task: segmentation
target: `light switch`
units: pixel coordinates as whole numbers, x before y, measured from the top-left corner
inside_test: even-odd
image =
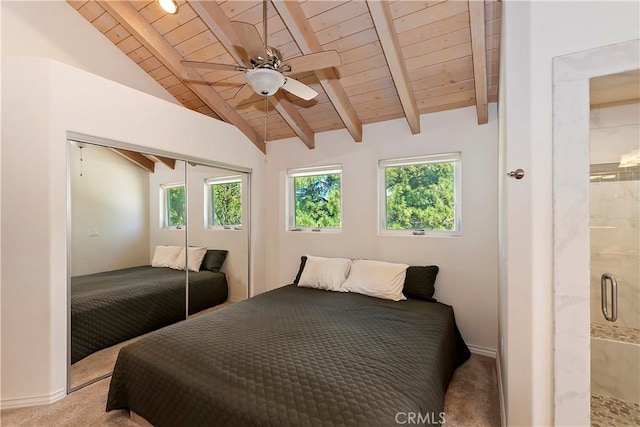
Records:
[[[96,228],[92,228],[88,230],[88,236],[91,237],[98,237],[100,234],[98,229]]]

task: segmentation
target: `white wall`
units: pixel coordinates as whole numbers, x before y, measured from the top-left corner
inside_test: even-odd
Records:
[[[1,37],[2,56],[29,56],[48,57],[101,76],[166,100],[179,104],[176,99],[118,48],[69,4],[63,0],[47,1],[0,1],[2,10]]]
[[[72,131],[126,143],[141,151],[152,151],[172,157],[200,158],[253,169],[251,258],[253,278],[264,278],[264,231],[260,214],[263,210],[264,156],[242,133],[232,126],[124,86],[55,61],[44,59],[3,57],[2,67],[2,231],[1,350],[1,386],[3,406],[43,403],[64,396],[66,383],[67,337],[66,227],[67,223],[67,132]],[[24,159],[29,161],[29,174],[24,174]]]
[[[2,399],[44,397],[59,398],[64,385],[62,377],[55,388],[50,388],[50,310],[51,286],[49,274],[51,269],[50,250],[51,244],[48,172],[50,167],[47,155],[48,125],[34,125],[48,122],[49,115],[49,100],[47,74],[47,66],[41,70],[29,69],[21,70],[20,75],[29,80],[28,90],[32,95],[22,100],[16,92],[10,95],[9,72],[5,67],[7,62],[3,57],[2,84],[2,165],[1,169],[2,219],[1,228],[2,245],[1,262],[2,266],[0,310],[1,322],[1,345],[0,388]],[[62,335],[58,337],[61,345],[65,344],[66,323],[60,323]],[[66,273],[63,265],[58,287],[66,287]],[[66,202],[64,196],[66,192],[65,180],[59,188],[62,203]],[[12,143],[13,135],[22,135],[24,144]],[[24,173],[24,159],[29,159],[29,169],[36,173]],[[62,256],[66,251],[66,241],[62,240],[58,250]],[[65,223],[61,223],[61,239],[65,238]],[[66,370],[65,365],[57,364],[63,375]],[[59,144],[66,153],[66,139]],[[33,267],[36,259],[38,268]],[[36,98],[34,92],[41,93]],[[13,372],[7,368],[13,366]]]
[[[305,254],[376,259],[413,265],[439,265],[441,269],[436,284],[436,298],[454,307],[458,323],[468,344],[496,350],[497,346],[497,134],[496,108],[491,104],[489,125],[478,126],[475,109],[469,108],[421,116],[422,134],[412,136],[404,119],[365,125],[363,143],[354,143],[345,130],[316,134],[316,149],[310,150],[296,139],[284,140],[268,145],[266,199],[270,201],[266,216],[267,239],[270,246],[267,255],[267,287],[275,288],[292,282],[298,269],[300,256]],[[382,236],[378,235],[377,220],[378,192],[377,188],[378,160],[451,152],[462,151],[462,237]],[[287,168],[342,164],[343,226],[340,234],[285,232],[285,179]]]
[[[106,148],[87,144],[81,149],[69,143],[70,161],[71,205],[71,276],[77,276],[149,264],[149,172],[143,169]]]
[[[504,194],[501,230],[505,255],[501,267],[500,289],[501,295],[500,314],[504,352],[502,371],[507,401],[507,424],[512,425],[549,425],[553,423],[552,348],[553,329],[552,268],[552,58],[562,55],[639,38],[640,34],[640,2],[585,1],[577,2],[526,2],[508,1],[503,3],[503,26],[501,38],[502,62],[500,77],[500,115],[506,170],[522,167],[528,175],[521,181],[509,180],[502,175]]]

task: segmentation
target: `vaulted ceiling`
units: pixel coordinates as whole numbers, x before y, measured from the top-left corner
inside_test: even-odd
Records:
[[[403,117],[412,133],[429,132],[420,128],[418,115],[476,105],[479,124],[487,123],[487,103],[497,99],[501,3],[493,0],[406,1],[273,0],[267,3],[268,44],[281,50],[285,60],[323,50],[335,50],[340,54],[342,63],[339,67],[295,75],[296,79],[312,87],[320,94],[310,101],[304,101],[281,90],[267,100],[258,96],[239,101],[234,98],[246,80],[243,73],[185,67],[180,61],[206,61],[238,65],[238,54],[233,42],[238,39],[229,22],[234,21],[250,22],[262,33],[262,1],[178,1],[179,11],[174,15],[165,13],[155,1],[69,1],[77,11],[186,107],[237,126],[259,148],[265,151],[265,142],[297,136],[310,148],[314,148],[314,133],[346,128],[356,143],[362,141],[362,125]]]

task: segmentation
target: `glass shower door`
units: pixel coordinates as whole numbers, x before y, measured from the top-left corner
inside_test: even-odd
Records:
[[[640,425],[640,103],[636,102],[620,102],[592,105],[591,114],[590,149],[590,211],[591,312],[591,424],[600,426],[619,425]],[[592,81],[592,100],[595,89],[611,86],[611,81]],[[621,78],[617,75],[602,78]]]

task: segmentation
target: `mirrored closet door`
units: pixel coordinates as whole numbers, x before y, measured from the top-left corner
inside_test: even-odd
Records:
[[[69,392],[111,374],[118,351],[124,345],[147,333],[186,318],[186,271],[176,265],[186,245],[186,181],[184,161],[121,149],[70,141],[69,152],[69,324]]]
[[[248,297],[249,296],[249,174],[189,161],[187,167],[188,197],[188,249],[189,265],[188,287],[189,315],[203,314]]]
[[[69,392],[111,375],[118,352],[124,346],[153,331],[183,320],[192,315],[204,314],[249,297],[249,226],[250,176],[248,172],[113,147],[69,141],[69,280],[69,334]]]

